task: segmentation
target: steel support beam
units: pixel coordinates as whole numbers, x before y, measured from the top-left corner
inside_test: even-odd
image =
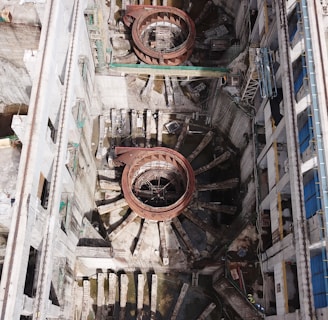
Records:
[[[113,63],[109,65],[109,72],[113,72],[121,74],[124,73],[137,75],[142,74],[167,76],[172,77],[171,76],[192,78],[193,77],[218,78],[225,77],[229,72],[229,70],[225,68],[199,67],[189,66],[162,66],[142,64],[119,64]]]

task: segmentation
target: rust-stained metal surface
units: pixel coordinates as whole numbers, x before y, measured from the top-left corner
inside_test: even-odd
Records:
[[[158,221],[169,220],[177,216],[188,206],[194,195],[195,187],[195,178],[193,170],[188,161],[179,153],[171,149],[161,147],[151,148],[116,147],[115,151],[118,156],[116,160],[126,165],[122,175],[122,189],[124,196],[130,207],[134,212],[143,218]]]
[[[132,37],[134,45],[134,50],[139,59],[148,64],[163,65],[168,65],[172,66],[181,64],[189,58],[192,52],[195,40],[196,34],[195,26],[193,20],[183,11],[174,7],[163,6],[129,5],[123,18],[125,24],[132,29]]]

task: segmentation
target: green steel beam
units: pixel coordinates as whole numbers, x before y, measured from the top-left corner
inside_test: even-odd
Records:
[[[185,66],[166,66],[158,65],[136,64],[117,64],[113,63],[109,65],[109,70],[122,73],[140,74],[159,75],[167,76],[190,77],[196,77],[217,78],[224,77],[229,73],[229,69],[225,68],[211,67]]]

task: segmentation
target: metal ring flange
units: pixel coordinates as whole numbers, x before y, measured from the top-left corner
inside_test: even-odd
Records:
[[[137,56],[144,62],[148,64],[163,65],[180,65],[189,58],[192,52],[196,35],[195,26],[193,20],[183,11],[177,8],[164,6],[128,6],[124,21],[126,25],[131,26],[132,24],[132,37],[134,45],[134,50]],[[151,46],[145,38],[145,33],[147,33],[147,29],[153,28],[156,32],[157,25],[162,26],[169,26],[180,31],[177,45],[172,45],[166,44],[166,46],[159,49]]]
[[[122,189],[124,196],[130,207],[134,212],[143,218],[151,220],[160,221],[169,220],[177,216],[188,206],[194,195],[195,187],[195,178],[193,170],[189,162],[179,153],[171,149],[161,147],[148,149],[130,148],[124,148],[120,147],[117,151],[123,155],[117,158],[126,164],[122,176]],[[159,197],[168,198],[168,205],[162,202],[159,206],[149,204],[142,198],[146,193],[146,197],[151,191],[155,197]],[[172,186],[171,192],[163,192],[164,187],[160,185],[160,181],[165,181]],[[158,186],[148,183],[152,179],[158,181]],[[142,186],[150,185],[149,189],[145,188],[139,192]],[[178,193],[174,195],[175,190]],[[155,191],[149,190],[154,188]]]

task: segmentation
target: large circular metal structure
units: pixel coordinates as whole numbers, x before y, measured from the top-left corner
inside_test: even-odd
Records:
[[[163,148],[153,148],[149,149],[129,148],[119,147],[116,151],[119,160],[125,164],[122,177],[122,189],[124,196],[130,207],[134,212],[143,218],[151,220],[160,221],[168,220],[179,215],[189,204],[194,194],[195,188],[195,179],[193,169],[187,160],[179,153],[171,149]]]
[[[158,6],[128,6],[124,21],[127,26],[132,27],[132,38],[134,46],[134,50],[139,59],[148,64],[163,65],[180,65],[190,57],[194,45],[196,33],[194,23],[190,17],[183,11],[174,7]]]

